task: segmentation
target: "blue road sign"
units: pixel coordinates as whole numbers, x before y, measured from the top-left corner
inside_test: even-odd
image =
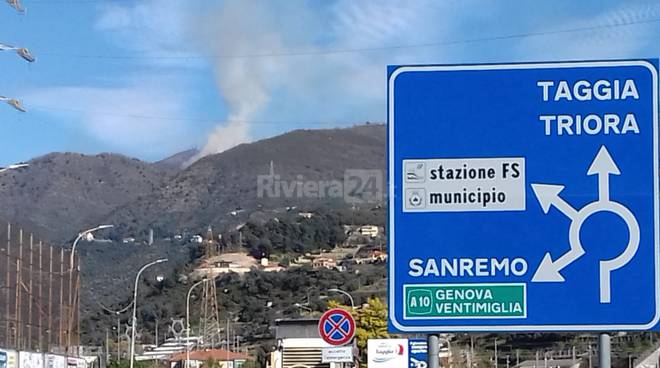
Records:
[[[408,367],[411,368],[428,368],[428,348],[426,339],[416,338],[412,338],[408,340],[408,358],[409,362]]]
[[[578,62],[448,66],[397,66],[388,69],[389,287],[390,330],[404,332],[472,331],[517,331],[644,330],[654,328],[659,318],[660,259],[658,223],[658,60],[634,60],[626,61]]]

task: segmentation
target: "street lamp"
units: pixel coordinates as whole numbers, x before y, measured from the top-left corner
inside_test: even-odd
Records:
[[[99,226],[89,229],[79,233],[77,237],[74,241],[72,246],[72,250],[70,256],[70,270],[72,273],[73,269],[73,263],[74,259],[75,251],[77,244],[81,239],[87,235],[103,229],[113,228],[115,226],[113,225],[99,225]]]
[[[353,297],[347,292],[337,288],[332,288],[334,289],[330,289],[326,290],[329,292],[333,292],[340,293],[348,297],[350,301],[352,309],[355,309],[355,306]]]
[[[138,272],[136,276],[135,282],[133,304],[132,325],[131,332],[132,334],[130,352],[130,368],[134,367],[135,344],[136,332],[136,325],[137,319],[136,315],[137,309],[137,297],[139,278],[142,272],[148,268],[154,265],[168,261],[168,259],[159,259],[155,261],[149,263],[143,266]]]
[[[21,13],[25,13],[25,9],[22,5],[19,0],[6,0],[9,5],[17,11]]]
[[[73,327],[73,321],[75,314],[73,306],[72,292],[73,286],[73,278],[74,260],[76,247],[78,243],[83,237],[96,231],[113,227],[113,225],[99,225],[99,226],[89,229],[79,233],[76,239],[74,240],[70,256],[69,284],[69,306],[71,309],[70,314],[68,334],[67,341],[67,347],[70,347],[71,343],[71,339]]]
[[[190,287],[188,292],[186,302],[186,355],[185,368],[188,368],[189,364],[190,354],[190,322],[189,318],[190,310],[190,299],[193,289],[197,286],[209,280],[205,278],[195,283]]]
[[[5,44],[0,43],[0,51],[15,51],[19,57],[20,56],[23,59],[31,63],[37,60],[27,48],[24,48],[12,46]]]
[[[134,301],[131,301],[127,306],[121,309],[117,310],[112,310],[97,302],[98,305],[104,310],[110,313],[117,315],[117,325],[116,329],[117,333],[117,361],[119,362],[121,359],[121,339],[120,335],[121,327],[121,322],[120,315],[128,310],[132,306]],[[112,328],[115,329],[115,327]]]
[[[0,96],[0,102],[5,102],[17,110],[22,112],[26,112],[25,108],[23,106],[21,101],[17,99],[13,98],[9,98],[4,96]]]

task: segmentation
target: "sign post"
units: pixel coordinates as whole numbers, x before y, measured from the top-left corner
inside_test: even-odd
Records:
[[[389,327],[392,332],[421,333],[487,331],[640,331],[654,328],[660,317],[660,277],[658,153],[658,60],[619,61],[573,62],[448,66],[397,66],[388,69],[389,289]]]

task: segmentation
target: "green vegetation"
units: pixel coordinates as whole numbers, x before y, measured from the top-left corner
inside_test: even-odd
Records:
[[[332,302],[327,304],[329,308],[333,308],[338,307],[350,311],[356,321],[356,337],[358,347],[362,350],[367,349],[367,340],[372,339],[390,338],[390,336],[387,330],[387,308],[379,298],[372,297],[361,307],[354,310],[347,306]]]
[[[375,209],[350,211],[342,210],[317,212],[310,218],[291,215],[272,218],[264,222],[249,221],[239,229],[223,234],[223,248],[229,248],[236,244],[240,244],[249,250],[250,254],[256,258],[267,257],[274,255],[292,255],[309,253],[321,250],[331,250],[335,245],[342,244],[346,239],[344,225],[365,225],[369,224],[383,226],[385,215],[383,208],[373,208]]]

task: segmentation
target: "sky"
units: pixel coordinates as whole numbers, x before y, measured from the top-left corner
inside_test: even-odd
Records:
[[[386,65],[415,64],[446,64],[635,58],[660,57],[660,1],[627,1],[399,0],[266,0],[21,0],[27,11],[21,15],[1,0],[0,5],[0,43],[29,48],[38,61],[29,64],[10,51],[0,51],[0,95],[21,99],[28,112],[21,113],[4,104],[0,105],[0,166],[23,161],[52,152],[118,153],[152,162],[188,148],[199,147],[201,156],[296,129],[345,127],[366,122],[385,122],[386,110]]]

